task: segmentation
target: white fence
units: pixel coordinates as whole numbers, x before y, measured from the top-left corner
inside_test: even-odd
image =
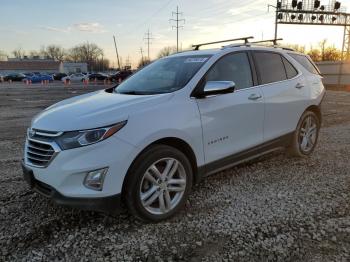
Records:
[[[350,85],[350,62],[336,62],[327,61],[323,62],[318,62],[316,63],[321,72],[324,77],[323,82],[326,85],[334,85],[341,86]]]

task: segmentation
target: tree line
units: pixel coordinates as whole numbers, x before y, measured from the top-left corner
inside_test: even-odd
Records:
[[[102,71],[110,67],[110,61],[104,57],[104,53],[102,48],[97,45],[93,43],[86,42],[86,43],[79,44],[71,48],[67,49],[63,48],[60,46],[52,44],[53,45],[44,46],[39,50],[26,51],[21,48],[17,48],[12,51],[10,55],[11,56],[18,59],[31,58],[43,58],[50,59],[58,61],[79,62],[83,62],[87,63],[89,71]],[[5,52],[0,51],[0,60],[6,60],[8,56]]]
[[[298,52],[306,54],[310,56],[314,62],[327,61],[341,61],[342,57],[341,50],[337,49],[334,45],[329,45],[327,39],[320,41],[317,46],[311,46],[309,50],[304,46],[299,45],[287,44],[282,45],[282,46],[291,48]],[[166,46],[159,51],[157,58],[165,57],[177,52],[176,50],[176,46]],[[138,66],[141,67],[151,62],[150,60],[142,58],[139,62]]]
[[[86,42],[86,43],[79,44],[69,49],[65,49],[57,45],[49,45],[38,50],[26,51],[21,48],[14,49],[11,53],[11,55],[16,58],[22,59],[26,56],[30,58],[39,57],[43,57],[60,61],[83,62],[87,62],[89,71],[101,71],[110,68],[110,61],[104,57],[103,49],[93,43]],[[307,50],[305,46],[288,44],[283,46],[289,47],[299,52],[307,54],[316,62],[323,61],[340,61],[342,57],[341,51],[333,45],[329,45],[327,39],[323,39],[316,47],[312,46]],[[161,58],[176,53],[176,46],[165,46],[157,53],[157,58]],[[150,59],[146,57],[142,57],[138,63],[138,67],[142,67],[150,63]],[[9,55],[0,50],[0,60],[6,60]],[[121,65],[123,65],[122,59],[120,56]]]
[[[342,57],[342,52],[333,45],[329,45],[327,39],[325,39],[318,43],[317,47],[312,46],[307,50],[305,46],[295,45],[287,45],[287,47],[289,47],[301,53],[302,53],[306,54],[310,56],[314,62],[327,61],[341,61]]]

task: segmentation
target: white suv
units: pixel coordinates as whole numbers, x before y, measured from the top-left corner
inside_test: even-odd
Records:
[[[321,123],[320,105],[325,92],[319,71],[309,57],[288,49],[243,44],[226,46],[216,50],[197,50],[180,53],[158,60],[139,71],[115,88],[94,92],[65,100],[49,107],[34,118],[28,131],[23,162],[24,177],[33,189],[60,204],[84,209],[111,212],[120,209],[120,204],[125,204],[129,211],[138,218],[149,221],[158,221],[171,217],[183,207],[193,185],[207,175],[284,147],[295,156],[309,156],[315,148]]]

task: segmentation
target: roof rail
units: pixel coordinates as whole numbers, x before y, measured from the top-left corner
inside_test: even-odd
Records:
[[[273,39],[265,40],[250,42],[252,44],[268,43],[270,42],[274,44],[275,45],[277,45],[277,41],[281,41],[284,39],[282,38],[276,38],[278,39]]]
[[[276,38],[278,39],[261,40],[262,41],[247,42],[243,44],[233,44],[222,47],[224,48],[241,47],[243,46],[248,47],[250,47],[254,45],[261,47],[268,47],[279,48],[284,50],[295,51],[294,49],[287,47],[279,46],[277,42],[277,41],[281,41],[284,39],[282,38]],[[269,43],[270,41],[273,45],[271,46],[265,45],[261,45],[259,44],[265,43]]]
[[[199,50],[199,49],[201,46],[210,45],[221,43],[229,42],[240,41],[244,41],[246,45],[247,44],[249,43],[249,39],[253,39],[255,37],[249,36],[251,37],[245,37],[233,39],[218,41],[205,43],[193,45],[191,46],[195,49],[192,50]]]

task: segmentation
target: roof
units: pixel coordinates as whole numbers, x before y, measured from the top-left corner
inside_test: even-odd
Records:
[[[48,60],[40,61],[27,60],[29,61],[22,60],[20,61],[0,61],[0,70],[21,70],[26,71],[47,70],[58,70],[61,62],[59,61],[52,61]]]

